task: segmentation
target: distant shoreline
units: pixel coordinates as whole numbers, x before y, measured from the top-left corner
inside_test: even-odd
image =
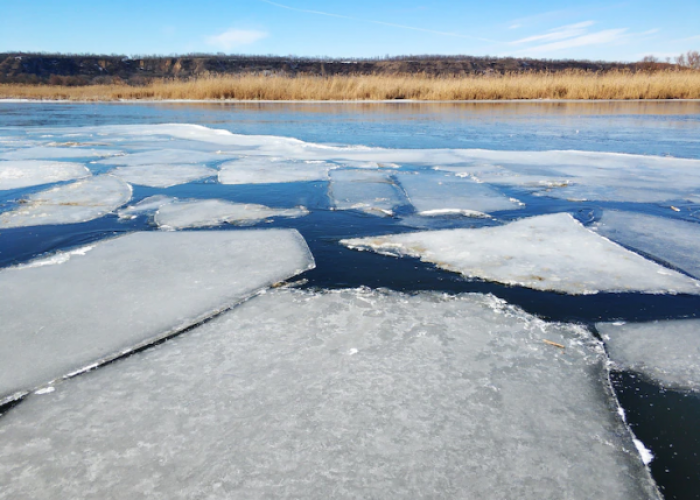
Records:
[[[350,105],[355,104],[467,104],[554,104],[562,103],[583,104],[618,103],[700,103],[700,98],[630,99],[539,99],[535,98],[527,99],[439,100],[396,99],[390,100],[312,100],[308,99],[288,100],[222,99],[129,99],[93,100],[6,98],[0,97],[0,104],[143,104],[346,104]]]
[[[553,73],[518,73],[495,76],[436,77],[422,75],[398,76],[308,76],[290,77],[251,75],[221,76],[183,80],[158,80],[142,85],[111,84],[75,86],[61,85],[0,84],[0,99],[61,100],[73,101],[202,102],[473,102],[612,101],[700,99],[700,71],[694,70],[675,71],[586,73],[576,71]]]

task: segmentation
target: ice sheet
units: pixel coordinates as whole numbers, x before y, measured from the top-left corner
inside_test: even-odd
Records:
[[[601,292],[689,293],[700,294],[700,282],[661,266],[621,247],[585,228],[569,214],[560,213],[523,219],[500,227],[431,231],[342,240],[341,243],[351,248],[373,250],[382,254],[415,257],[466,276],[542,290],[552,290],[573,294],[591,294]]]
[[[146,198],[133,205],[120,209],[117,213],[120,218],[127,219],[131,219],[144,214],[153,213],[161,207],[168,204],[172,203],[178,199],[176,198],[170,197],[163,195],[155,195]]]
[[[700,277],[700,225],[695,223],[629,212],[617,211],[605,211],[601,219],[592,226],[594,230],[616,242],[668,263],[696,277]]]
[[[620,369],[641,373],[670,387],[700,391],[700,329],[700,320],[690,319],[688,320],[660,321],[647,323],[600,323],[595,326],[603,337],[608,348],[609,356]]]
[[[228,201],[215,199],[205,200],[180,200],[167,204],[162,205],[155,214],[155,221],[160,227],[176,229],[199,227],[217,226],[226,223],[238,225],[251,225],[272,217],[298,217],[307,215],[309,211],[302,207],[297,207],[289,209],[278,209],[256,204],[247,204],[233,203]]]
[[[111,149],[101,149],[70,147],[54,147],[40,146],[38,147],[23,148],[8,152],[0,153],[0,159],[5,160],[48,160],[71,159],[76,159],[80,158],[91,159],[123,155],[122,151]]]
[[[409,200],[419,214],[430,216],[450,214],[460,214],[468,216],[483,216],[491,212],[518,209],[524,206],[516,200],[510,199],[487,185],[478,183],[470,179],[438,171],[418,171],[402,173],[396,176],[397,180],[405,191]]]
[[[183,164],[151,164],[126,167],[119,167],[111,171],[110,174],[121,178],[128,182],[133,184],[164,188],[186,183],[208,177],[217,175],[218,171],[201,165]]]
[[[93,137],[97,139],[107,136],[113,141],[121,140],[126,145],[154,148],[183,143],[198,144],[203,148],[222,150],[225,154],[216,156],[221,160],[236,152],[251,156],[283,157],[289,160],[311,161],[315,160],[370,167],[397,164],[433,166],[460,174],[485,183],[521,187],[551,197],[632,202],[657,202],[696,198],[700,192],[700,160],[595,152],[569,151],[501,151],[470,149],[390,149],[360,146],[338,146],[310,143],[291,138],[270,136],[241,135],[197,125],[177,124],[136,125],[89,127],[70,129],[46,129],[45,133],[66,134],[72,132]],[[162,150],[103,160],[99,163],[129,162],[164,163]],[[167,162],[183,163],[184,153],[174,152]],[[197,155],[208,153],[187,150],[193,161],[208,161]]]
[[[180,164],[201,164],[211,162],[220,162],[230,158],[231,155],[219,154],[207,152],[181,149],[158,149],[156,150],[139,152],[122,156],[103,159],[95,163],[102,165],[136,166],[145,165]]]
[[[31,389],[102,360],[108,359],[192,325],[274,283],[313,267],[313,259],[302,237],[294,230],[243,231],[171,233],[165,232],[141,232],[101,242],[80,252],[64,253],[20,267],[0,270],[0,339],[3,347],[0,351],[0,400],[17,392]]]
[[[91,175],[90,171],[83,165],[78,163],[64,162],[40,161],[0,161],[0,190],[4,190],[21,188],[38,185],[83,178]]]
[[[328,180],[328,173],[332,165],[325,162],[297,162],[265,157],[247,157],[242,159],[221,164],[219,175],[219,182],[223,184],[254,184],[296,182],[321,181]]]
[[[40,225],[57,224],[65,224],[85,222],[106,215],[130,200],[132,192],[130,185],[115,177],[107,175],[101,175],[70,184],[57,187],[27,196],[23,203],[13,210],[6,212],[0,213],[0,228],[7,228]]]
[[[363,169],[344,169],[331,171],[331,182],[329,188],[329,196],[332,200],[335,208],[339,210],[358,210],[375,215],[386,216],[393,215],[395,208],[404,202],[399,190],[388,172]]]
[[[581,327],[547,324],[490,296],[423,293],[414,296],[365,290],[351,290],[317,293],[274,289],[176,339],[58,386],[54,392],[33,396],[0,419],[0,498],[305,498],[390,498],[637,499],[660,498],[615,407],[607,380],[605,357],[599,343]],[[564,350],[543,343],[543,339],[562,343]]]

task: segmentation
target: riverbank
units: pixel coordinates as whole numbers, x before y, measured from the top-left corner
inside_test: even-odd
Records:
[[[75,86],[0,84],[0,99],[61,100],[84,101],[153,100],[180,100],[299,101],[386,101],[405,100],[428,101],[482,101],[546,99],[553,100],[575,100],[700,99],[700,71],[669,71],[665,72],[616,72],[596,73],[574,72],[546,73],[518,73],[495,76],[433,77],[420,75],[412,76],[342,76],[320,77],[315,76],[275,77],[251,75],[212,77],[187,80],[158,80],[142,86],[132,86],[123,84]]]

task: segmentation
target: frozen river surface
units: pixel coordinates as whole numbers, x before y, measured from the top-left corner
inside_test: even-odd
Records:
[[[359,104],[116,104],[0,103],[0,493],[0,498],[540,498],[700,498],[700,379],[697,366],[700,349],[700,103]]]

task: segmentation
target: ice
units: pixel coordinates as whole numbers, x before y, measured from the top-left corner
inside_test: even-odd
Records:
[[[700,336],[700,319],[688,319],[686,320],[672,320],[643,323],[597,323],[596,327],[604,339],[611,359],[619,369],[640,373],[669,387],[700,391]]]
[[[86,177],[91,175],[90,171],[83,165],[78,163],[64,162],[40,161],[0,161],[0,190],[15,189],[38,185],[72,180]]]
[[[142,165],[126,167],[119,167],[111,171],[110,174],[117,176],[132,184],[143,185],[153,187],[165,188],[194,181],[200,179],[217,175],[218,171],[204,166],[188,164],[162,164],[160,165],[150,164],[148,165]]]
[[[230,158],[232,155],[221,155],[214,153],[181,149],[158,149],[150,151],[144,151],[117,157],[103,159],[94,163],[104,165],[135,166],[172,164],[199,164],[211,162],[220,162]]]
[[[178,199],[162,195],[155,195],[146,198],[133,205],[120,209],[117,213],[120,218],[127,219],[131,219],[144,214],[153,213],[161,207],[168,204],[172,203]]]
[[[399,189],[391,178],[389,173],[372,170],[355,169],[331,170],[331,182],[329,188],[329,195],[333,202],[334,207],[339,210],[357,210],[380,216],[389,216],[393,215],[395,208],[403,203]]]
[[[544,195],[563,199],[635,202],[659,202],[692,197],[700,188],[700,160],[696,160],[597,152],[565,151],[509,152],[470,150],[464,157],[472,157],[465,164],[440,167],[440,169],[467,175],[482,182],[541,190]]]
[[[508,198],[489,186],[477,183],[470,179],[440,172],[432,171],[420,171],[418,172],[407,172],[397,176],[398,181],[405,191],[409,200],[419,214],[429,216],[451,214],[459,214],[467,216],[484,216],[491,212],[506,210],[512,210],[522,208],[523,204]]]
[[[545,323],[490,296],[421,293],[412,296],[389,292],[350,290],[315,293],[278,289],[257,297],[178,338],[57,386],[53,393],[30,397],[0,419],[0,498],[160,498],[167,499],[214,498],[396,498],[629,499],[660,498],[615,407],[607,379],[605,357],[599,343],[582,327]],[[545,339],[565,344],[563,351],[543,343]]]
[[[235,161],[227,162],[221,165],[219,175],[219,182],[223,184],[253,184],[320,181],[327,181],[329,171],[332,166],[325,162],[296,162],[264,157],[248,157]]]
[[[342,240],[342,244],[354,249],[367,249],[388,255],[415,257],[466,276],[542,290],[552,290],[573,294],[591,294],[601,292],[686,293],[700,294],[700,282],[650,261],[613,243],[584,227],[569,214],[561,213],[522,219],[504,226],[421,232]]]
[[[83,251],[63,253],[24,266],[0,270],[0,337],[3,347],[0,351],[0,400],[17,392],[31,390],[56,378],[80,371],[89,366],[115,357],[195,324],[272,284],[313,267],[313,259],[302,237],[294,230],[209,232],[140,232],[98,243]]]
[[[39,146],[14,150],[9,152],[0,153],[0,159],[5,160],[44,160],[77,159],[82,158],[89,159],[94,159],[106,157],[124,155],[122,151],[110,149],[89,149],[73,147],[55,147]]]
[[[568,151],[500,151],[473,149],[391,149],[361,146],[340,146],[311,143],[285,137],[234,134],[229,131],[185,124],[162,124],[89,127],[70,129],[46,129],[45,133],[68,134],[72,132],[97,138],[108,136],[112,142],[144,148],[161,148],[175,145],[184,149],[162,149],[102,160],[100,164],[119,165],[211,162],[225,160],[243,153],[251,163],[255,156],[285,158],[285,162],[296,161],[324,161],[359,167],[396,167],[400,165],[429,166],[452,172],[479,182],[522,188],[548,196],[567,199],[633,202],[662,202],[670,200],[696,199],[700,191],[700,160],[598,152]],[[230,183],[247,180],[259,165],[222,175],[222,179],[230,175]],[[322,170],[314,175],[322,178],[326,175]],[[284,173],[293,176],[302,173],[290,171]],[[214,150],[223,152],[217,155]]]
[[[162,205],[155,214],[155,221],[160,227],[176,229],[199,227],[216,226],[226,223],[238,225],[252,225],[269,218],[276,217],[298,217],[307,215],[309,211],[302,207],[297,207],[289,209],[272,208],[256,204],[244,204],[215,199],[205,200],[180,200],[167,204]]]
[[[107,175],[101,175],[67,185],[63,185],[27,196],[25,200],[14,210],[0,213],[0,228],[8,228],[39,225],[80,223],[104,216],[129,201],[132,191],[130,185],[115,177]]]
[[[629,212],[615,211],[604,211],[602,218],[593,227],[596,231],[612,240],[672,265],[700,279],[700,225],[695,223]]]

